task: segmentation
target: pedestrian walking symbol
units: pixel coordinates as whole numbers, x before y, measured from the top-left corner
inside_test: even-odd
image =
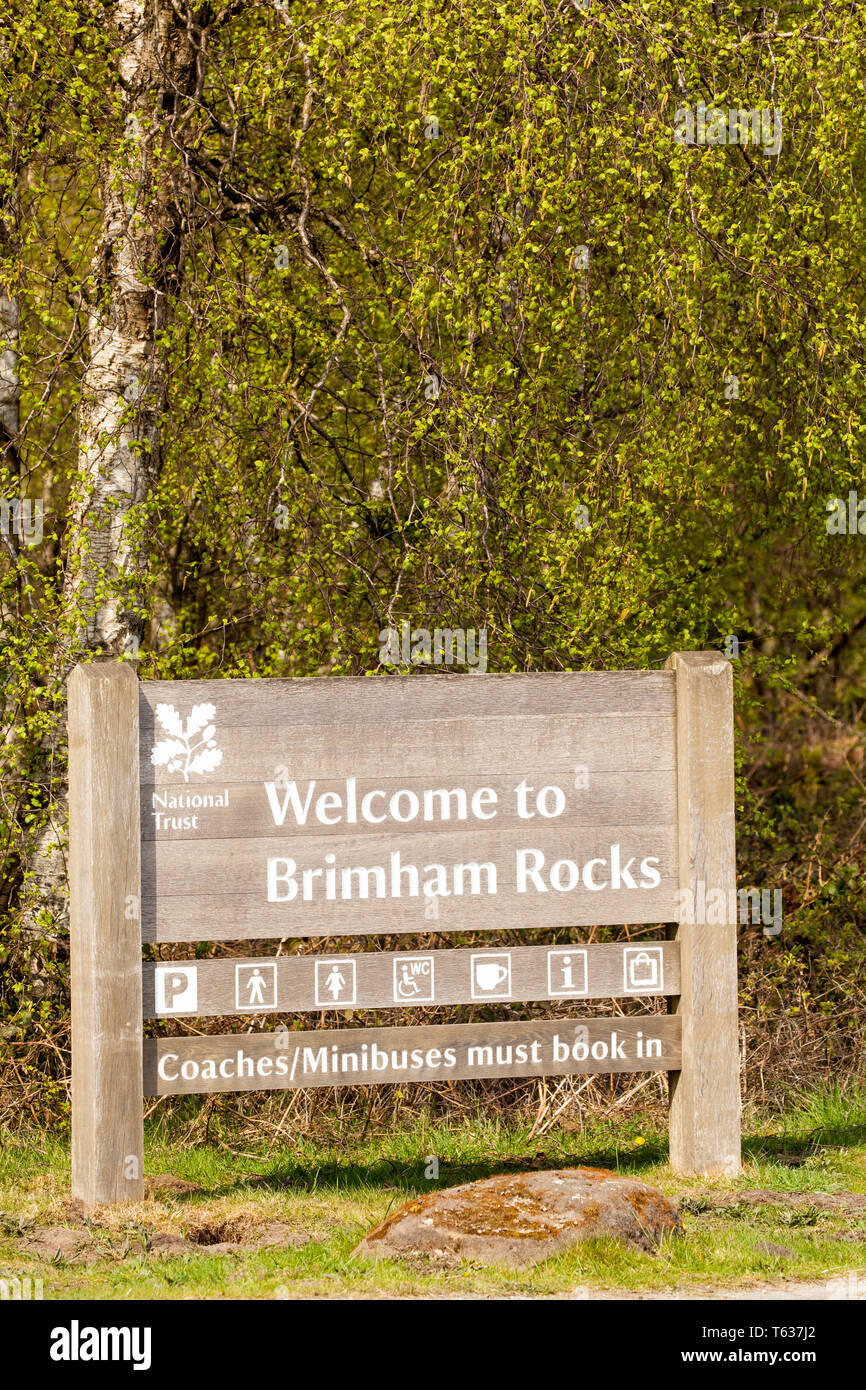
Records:
[[[318,1007],[353,1006],[356,1002],[356,962],[351,959],[325,959],[316,961],[315,988],[315,1002]]]
[[[239,965],[235,968],[236,1007],[241,1011],[250,1011],[259,1012],[277,1009],[276,982],[276,965],[265,963]]]

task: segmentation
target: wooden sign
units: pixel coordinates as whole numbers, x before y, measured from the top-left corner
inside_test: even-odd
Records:
[[[148,1095],[329,1086],[375,1082],[436,1081],[482,1077],[561,1075],[594,1072],[668,1071],[681,1065],[681,1020],[656,1015],[644,1018],[586,1019],[386,1028],[359,1028],[321,1031],[226,1035],[146,1040],[144,1047],[144,1092]]]
[[[676,995],[680,993],[679,945],[674,942],[577,946],[567,945],[475,950],[464,949],[409,952],[354,952],[342,955],[175,961],[143,966],[143,1018],[197,1017],[238,1013],[302,1012],[341,1009],[411,1007],[473,1003]]]
[[[143,940],[159,942],[459,930],[496,930],[506,916],[511,928],[672,921],[677,879],[675,682],[667,673],[625,673],[518,676],[150,683],[140,686],[140,748]]]
[[[672,656],[665,671],[140,683],[125,663],[79,666],[69,680],[71,923],[73,990],[73,1187],[84,1202],[134,1200],[142,1193],[142,1094],[477,1076],[564,1074],[572,1070],[668,1070],[672,1076],[671,1160],[683,1172],[732,1172],[740,1163],[735,928],[695,922],[682,906],[734,888],[732,670],[717,652]],[[667,995],[674,1014],[370,1030],[298,1031],[142,1041],[143,1019],[463,1004],[495,1009],[497,1002]],[[499,931],[504,928],[557,929],[560,941],[523,948],[491,941],[473,949],[192,960],[142,964],[141,943]],[[563,929],[623,924],[676,924],[675,939],[597,945],[561,940]],[[358,1048],[390,1057],[384,1070],[341,1063]],[[306,1047],[338,1060],[327,1074],[303,1065]],[[574,1028],[588,1043],[586,1054],[561,1051]],[[294,1068],[273,1041],[287,1035],[301,1060]],[[254,1066],[230,1070],[241,1046]]]

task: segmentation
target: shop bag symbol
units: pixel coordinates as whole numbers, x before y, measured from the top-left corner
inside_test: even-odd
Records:
[[[627,993],[638,992],[642,990],[659,990],[662,986],[662,950],[659,946],[647,948],[626,948],[624,952],[624,988]]]

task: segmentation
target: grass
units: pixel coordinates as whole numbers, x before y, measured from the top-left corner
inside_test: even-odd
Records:
[[[798,1097],[784,1114],[751,1115],[746,1128],[743,1172],[735,1179],[682,1178],[667,1166],[666,1134],[639,1119],[589,1122],[579,1133],[562,1127],[534,1139],[529,1126],[517,1130],[479,1114],[462,1125],[434,1125],[415,1116],[381,1134],[345,1134],[329,1145],[300,1136],[283,1152],[236,1150],[225,1138],[191,1148],[159,1127],[148,1130],[145,1169],[150,1174],[169,1173],[199,1185],[197,1193],[153,1192],[139,1205],[100,1211],[89,1222],[101,1254],[91,1265],[35,1259],[20,1248],[28,1226],[82,1225],[70,1207],[68,1142],[33,1130],[7,1136],[0,1153],[0,1274],[42,1278],[45,1299],[173,1299],[335,1297],[564,1296],[593,1285],[624,1291],[738,1285],[790,1277],[812,1278],[866,1268],[866,1210],[847,1216],[822,1211],[808,1202],[808,1193],[866,1192],[866,1089],[835,1090]],[[361,1236],[395,1207],[421,1193],[505,1171],[582,1165],[604,1167],[651,1182],[668,1194],[684,1198],[684,1234],[651,1256],[608,1241],[588,1242],[521,1273],[467,1263],[448,1269],[427,1262],[365,1261],[351,1254]],[[202,1244],[190,1255],[119,1254],[122,1242],[154,1229],[185,1235],[198,1226],[217,1232],[248,1220],[283,1222],[313,1238],[301,1248],[214,1255]],[[715,1210],[712,1195],[758,1188],[802,1194],[795,1209],[746,1204]],[[785,1258],[759,1250],[759,1242],[771,1242],[792,1252]],[[439,1180],[425,1177],[427,1155],[439,1158]]]

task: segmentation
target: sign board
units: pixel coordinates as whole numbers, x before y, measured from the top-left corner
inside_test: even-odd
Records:
[[[143,939],[160,942],[460,930],[564,926],[672,921],[677,879],[675,683],[667,673],[582,673],[561,675],[144,683],[140,688],[140,794]]]
[[[315,1031],[150,1040],[145,1055],[145,1093],[151,1095],[340,1085],[379,1081],[432,1081],[474,1077],[533,1076],[595,1072],[668,1071],[680,1066],[680,1026],[675,1017],[654,1016],[645,1018],[566,1020]]]
[[[354,952],[342,955],[174,961],[143,966],[143,1018],[198,1017],[232,1014],[407,1007],[512,1001],[569,1000],[680,994],[679,947],[675,941],[637,944],[570,945],[394,952]]]
[[[532,1076],[587,1071],[665,1070],[672,1074],[671,1159],[683,1171],[734,1171],[740,1159],[734,927],[689,921],[682,904],[734,885],[733,737],[730,665],[717,653],[675,655],[664,671],[138,683],[128,664],[104,663],[78,667],[69,681],[70,807],[73,1009],[73,1186],[85,1202],[127,1199],[141,1187],[141,1095],[485,1076]],[[660,996],[670,998],[670,1015],[556,1019],[368,1029],[360,1021],[340,1030],[264,1032],[142,1040],[142,1019],[467,1004],[495,1010],[498,1002]],[[141,943],[314,938],[344,938],[350,947],[339,953],[142,963]],[[550,944],[516,947],[491,940],[471,949],[375,953],[362,948],[371,934],[490,933],[507,929],[557,929]],[[572,931],[606,923],[656,928],[643,939],[602,946],[570,938]],[[664,940],[664,925],[676,922],[675,940]]]

